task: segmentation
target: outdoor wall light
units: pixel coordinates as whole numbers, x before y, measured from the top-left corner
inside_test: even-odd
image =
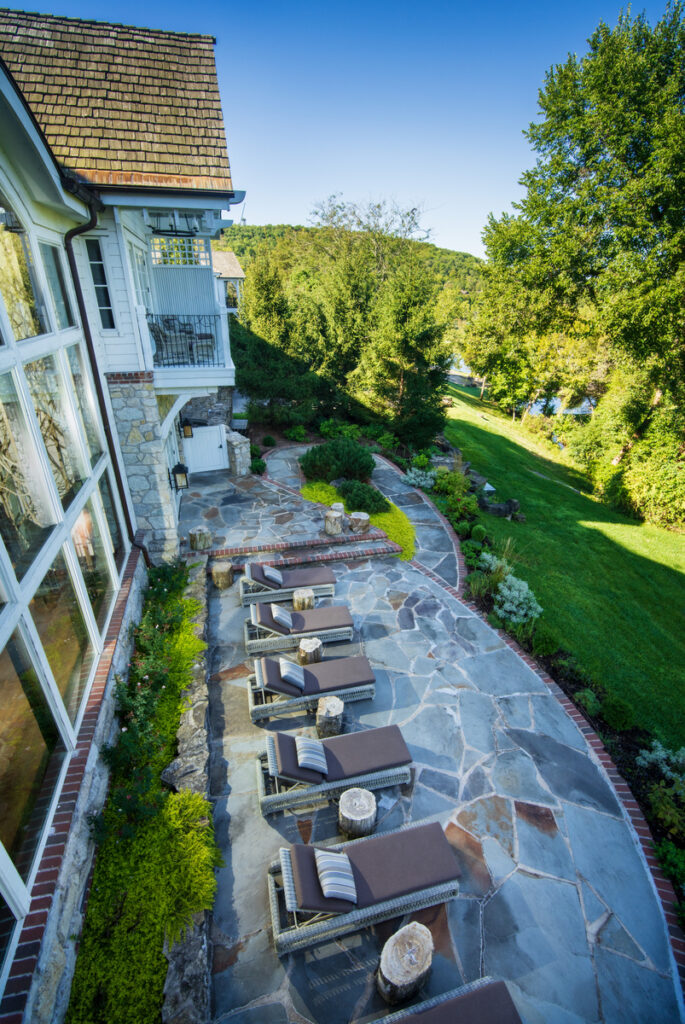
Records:
[[[178,491],[188,488],[188,467],[178,462],[171,471],[175,489]]]

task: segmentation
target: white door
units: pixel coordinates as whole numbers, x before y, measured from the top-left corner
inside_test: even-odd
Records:
[[[183,439],[185,460],[188,467],[189,473],[200,473],[229,468],[229,463],[224,424],[204,427],[193,427],[193,437]]]

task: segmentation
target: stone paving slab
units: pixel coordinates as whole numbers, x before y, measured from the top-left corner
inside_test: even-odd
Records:
[[[461,872],[458,898],[415,916],[431,929],[436,947],[434,966],[423,994],[434,995],[489,973],[506,980],[525,1024],[560,1024],[679,1021],[681,1011],[662,911],[639,846],[609,783],[580,732],[536,674],[477,616],[412,564],[369,559],[351,564],[335,563],[336,596],[319,604],[349,604],[356,627],[354,643],[326,647],[327,657],[365,652],[377,675],[376,699],[348,705],[343,723],[348,732],[396,722],[402,728],[414,760],[411,783],[378,793],[380,832],[417,820],[438,820],[445,829]],[[265,870],[281,844],[327,840],[336,835],[336,806],[318,805],[264,819],[257,807],[255,758],[264,748],[267,729],[314,734],[312,717],[299,715],[255,727],[249,719],[245,680],[252,666],[242,647],[243,610],[235,586],[222,593],[209,589],[211,784],[217,834],[226,865],[217,872],[218,890],[212,930],[214,1022],[328,1024],[364,1024],[389,1012],[375,990],[374,975],[384,940],[403,922],[399,919],[279,961],[271,946]],[[260,481],[232,495],[249,499],[210,507],[234,510],[224,522],[229,546],[256,527],[264,535],[286,506],[298,517],[307,504]],[[388,470],[387,486],[399,493],[397,475]]]

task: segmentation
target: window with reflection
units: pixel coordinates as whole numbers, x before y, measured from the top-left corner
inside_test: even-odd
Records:
[[[29,431],[12,375],[8,373],[0,375],[0,533],[18,579],[23,576],[56,521],[49,499],[46,483],[33,440]]]
[[[88,470],[79,445],[77,424],[74,419],[65,389],[65,384],[55,356],[46,356],[28,364],[24,367],[41,433],[46,447],[49,462],[63,507],[67,508],[87,478]]]
[[[0,289],[14,338],[18,341],[45,333],[48,329],[42,297],[38,286],[30,243],[22,224],[2,192],[0,192]]]
[[[62,330],[75,324],[67,289],[65,283],[59,247],[41,242],[39,246],[50,291],[55,309],[58,329]]]
[[[0,656],[0,700],[2,708],[0,719],[0,839],[22,878],[26,881],[55,788],[66,751],[51,713],[29,654],[19,632],[15,631]]]
[[[100,630],[104,627],[114,593],[114,585],[107,562],[105,547],[96,519],[92,500],[89,500],[81,512],[72,530],[72,539],[94,615]]]
[[[99,490],[109,529],[109,538],[114,559],[117,568],[120,572],[126,556],[125,546],[119,519],[113,497],[110,482],[107,475],[103,474],[99,482]]]
[[[90,641],[86,625],[63,554],[59,553],[32,599],[29,607],[45,653],[71,721],[76,719],[95,655],[94,649]]]
[[[4,964],[7,952],[11,942],[14,929],[17,925],[17,920],[5,899],[0,894],[0,970]]]
[[[73,384],[73,393],[77,404],[89,451],[92,465],[96,463],[102,453],[102,447],[98,425],[98,416],[90,379],[86,369],[82,349],[79,345],[68,347],[67,352]]]

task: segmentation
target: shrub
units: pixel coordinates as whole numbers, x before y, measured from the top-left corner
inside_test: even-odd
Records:
[[[263,474],[267,468],[266,463],[263,459],[259,458],[253,458],[250,465],[251,473],[259,475]]]
[[[583,707],[591,717],[596,717],[600,712],[601,707],[599,699],[592,689],[585,688],[576,692],[574,696],[575,701]]]
[[[489,573],[477,569],[466,576],[466,581],[469,587],[471,595],[475,598],[485,599],[487,597],[491,596],[498,585],[497,581],[493,584],[494,577]]]
[[[464,540],[461,544],[461,549],[466,565],[470,568],[474,568],[478,567],[480,559],[482,546],[480,542],[469,540]]]
[[[435,482],[436,474],[434,470],[425,470],[412,466],[407,471],[405,475],[406,481],[413,486],[422,488],[424,490],[431,490]]]
[[[460,538],[464,539],[470,536],[471,529],[471,525],[469,521],[465,519],[455,522],[454,527],[455,531]]]
[[[476,497],[471,494],[460,495],[452,494],[447,497],[447,517],[453,523],[464,519],[473,520],[477,517],[479,511]]]
[[[495,610],[505,621],[517,625],[537,618],[542,613],[542,609],[536,600],[533,593],[526,582],[512,575],[507,575],[499,586],[495,598]]]
[[[664,747],[660,741],[654,739],[650,750],[642,750],[636,759],[637,764],[643,767],[656,766],[665,779],[676,780],[685,774],[685,747],[681,748],[676,752]]]
[[[331,419],[323,420],[319,423],[318,430],[322,437],[331,438],[339,436],[340,421],[334,418],[329,418]]]
[[[250,443],[250,455],[251,459],[258,459],[261,455],[261,450],[259,446],[253,443]]]
[[[511,572],[510,566],[506,560],[490,552],[483,552],[480,557],[479,563],[479,567],[491,574],[497,577],[497,584],[503,581]]]
[[[486,530],[484,526],[480,523],[475,523],[471,529],[471,540],[483,542],[486,536]]]
[[[366,449],[348,438],[338,437],[323,444],[312,447],[299,460],[305,477],[309,480],[322,480],[327,482],[340,477],[359,480],[367,480],[371,475],[375,466],[374,458]]]
[[[425,453],[418,453],[412,460],[411,464],[413,468],[421,470],[427,470],[431,465],[431,460],[429,455]]]
[[[346,508],[352,511],[361,511],[371,514],[390,511],[390,504],[384,496],[375,488],[357,480],[345,480],[338,489],[344,500]]]
[[[469,489],[470,483],[467,477],[463,474],[457,471],[452,471],[442,472],[438,471],[436,479],[435,489],[438,494],[461,496],[466,494]]]
[[[382,449],[393,451],[398,447],[399,443],[398,439],[395,435],[388,431],[385,431],[376,438]]]
[[[601,700],[601,713],[602,717],[608,726],[616,731],[624,731],[631,728],[634,724],[634,716],[631,707],[621,698],[613,694],[609,694]]]
[[[275,439],[272,436],[268,435],[262,438],[262,443],[263,447],[268,448],[275,447],[276,443]]]
[[[669,785],[663,780],[650,788],[649,797],[651,808],[661,827],[665,831],[681,846],[685,843],[685,779],[681,778],[676,780]]]
[[[301,423],[288,428],[284,432],[284,437],[295,442],[301,442],[305,440],[306,434],[305,428]]]
[[[655,851],[664,872],[671,880],[681,898],[676,904],[676,910],[681,927],[685,927],[685,903],[682,898],[685,893],[685,849],[679,848],[670,840],[666,839],[655,845]]]

